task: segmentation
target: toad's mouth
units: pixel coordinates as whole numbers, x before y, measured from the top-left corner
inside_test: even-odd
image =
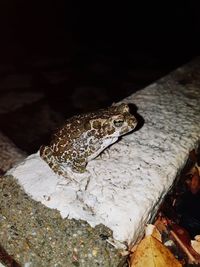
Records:
[[[120,135],[123,135],[132,131],[133,129],[134,131],[134,128],[130,128],[126,127],[127,128],[122,128],[120,132]]]

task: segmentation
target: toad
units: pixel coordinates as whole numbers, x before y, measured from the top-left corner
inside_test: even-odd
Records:
[[[43,145],[40,149],[40,156],[50,167],[55,173],[63,176],[68,177],[66,169],[68,167],[74,172],[82,173],[86,171],[86,166],[89,161],[95,158],[106,148],[118,140],[119,137],[133,130],[137,124],[137,119],[130,113],[128,104],[122,104],[114,106],[88,113],[74,116],[66,121],[64,125],[54,134],[49,145]]]

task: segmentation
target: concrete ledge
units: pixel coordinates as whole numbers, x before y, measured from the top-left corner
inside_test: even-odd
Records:
[[[92,226],[103,224],[113,231],[114,238],[124,242],[133,243],[143,234],[144,226],[156,212],[163,198],[173,184],[175,178],[186,161],[189,151],[198,146],[200,138],[200,128],[199,124],[200,116],[200,59],[197,60],[179,69],[153,84],[123,100],[123,102],[137,104],[138,112],[145,120],[143,127],[138,131],[125,136],[119,142],[114,144],[100,157],[90,162],[87,167],[88,173],[75,176],[73,180],[69,181],[61,177],[56,176],[40,158],[37,153],[30,156],[22,163],[8,172],[15,177],[28,195],[50,208],[58,210],[63,218],[72,218],[86,221]]]

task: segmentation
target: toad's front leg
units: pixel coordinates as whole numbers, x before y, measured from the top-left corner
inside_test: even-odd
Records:
[[[72,171],[76,172],[77,173],[82,173],[86,172],[86,168],[87,162],[84,158],[81,157],[73,161],[72,167]]]
[[[62,165],[56,158],[53,153],[52,149],[49,147],[44,145],[40,147],[40,156],[49,166],[56,174],[61,175],[66,178],[70,178],[69,177],[68,173],[64,170]]]

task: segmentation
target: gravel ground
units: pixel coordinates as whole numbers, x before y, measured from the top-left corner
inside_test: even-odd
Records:
[[[0,194],[1,204],[0,227],[0,240],[1,244],[5,250],[19,266],[50,266],[85,266],[90,267],[101,266],[105,267],[117,266],[122,264],[125,259],[120,256],[120,252],[106,242],[106,238],[112,236],[111,231],[101,224],[92,229],[85,221],[62,219],[58,211],[50,209],[38,202],[32,200],[20,187],[12,176],[5,176],[0,178]],[[6,258],[2,263],[6,264]],[[8,256],[7,261],[8,264]]]

